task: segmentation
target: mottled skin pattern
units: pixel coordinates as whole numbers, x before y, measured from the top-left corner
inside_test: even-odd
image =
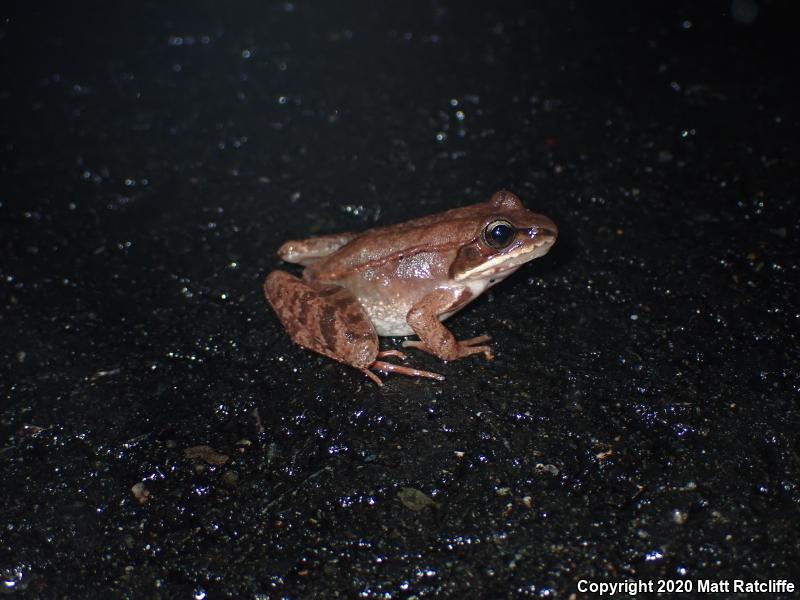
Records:
[[[314,282],[305,282],[283,271],[273,271],[266,279],[264,285],[265,295],[292,339],[295,343],[360,369],[365,369],[375,360],[378,353],[378,337],[362,306],[344,287]]]
[[[399,351],[378,352],[378,335],[401,336],[416,334],[420,341],[406,341],[403,346],[417,348],[445,360],[455,360],[479,353],[491,360],[488,334],[459,342],[442,323],[485,290],[518,269],[521,264],[545,254],[556,240],[557,228],[548,218],[528,211],[514,194],[500,190],[489,201],[387,227],[375,228],[359,234],[345,233],[287,242],[277,251],[283,260],[306,266],[301,279],[282,271],[271,272],[264,283],[264,294],[294,343],[359,369],[377,383],[381,381],[370,369],[442,380],[442,375],[376,360],[385,356],[406,357]]]

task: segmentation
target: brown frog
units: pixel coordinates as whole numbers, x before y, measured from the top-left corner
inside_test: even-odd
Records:
[[[547,253],[557,239],[557,226],[548,218],[525,209],[518,197],[509,191],[498,191],[487,201],[394,225],[374,228],[361,233],[345,233],[286,242],[277,251],[282,260],[304,266],[302,280],[284,271],[271,271],[264,283],[264,294],[294,343],[356,368],[380,385],[381,381],[372,370],[443,380],[444,376],[379,360],[391,356],[405,360],[405,355],[397,350],[379,351],[378,336],[418,336],[420,341],[405,341],[402,346],[420,349],[448,362],[482,352],[488,360],[492,358],[488,334],[460,341],[441,323],[493,285],[500,282],[523,264]]]

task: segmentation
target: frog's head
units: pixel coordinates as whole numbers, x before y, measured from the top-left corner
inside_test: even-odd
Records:
[[[474,216],[475,230],[471,240],[460,247],[450,267],[450,275],[453,280],[462,282],[485,281],[490,285],[505,278],[526,262],[545,255],[556,241],[558,230],[554,222],[547,217],[527,210],[516,195],[507,191],[497,191],[488,202],[475,206],[476,211]]]

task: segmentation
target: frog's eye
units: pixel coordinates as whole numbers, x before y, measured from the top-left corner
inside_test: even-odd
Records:
[[[515,238],[515,229],[509,221],[501,220],[497,220],[489,223],[482,232],[482,239],[485,244],[495,249],[503,249],[510,245]]]

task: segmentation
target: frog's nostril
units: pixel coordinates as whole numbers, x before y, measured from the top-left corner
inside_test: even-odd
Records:
[[[532,238],[553,238],[557,237],[557,230],[554,226],[553,228],[542,226],[531,226],[527,231],[528,237]]]

